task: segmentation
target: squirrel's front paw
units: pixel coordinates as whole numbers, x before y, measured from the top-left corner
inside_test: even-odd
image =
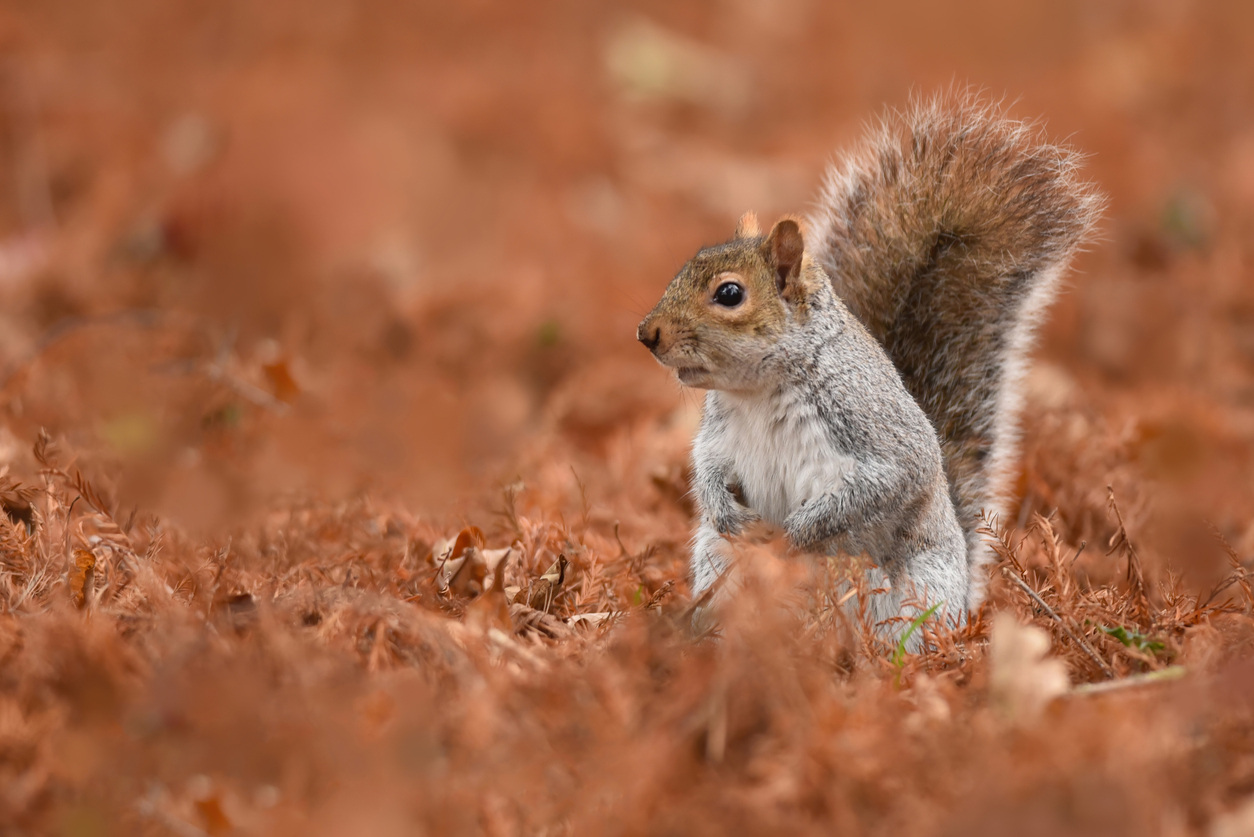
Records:
[[[785,533],[794,548],[804,552],[823,552],[827,538],[808,513],[804,505],[791,514],[784,522]]]
[[[716,530],[722,535],[733,537],[738,536],[747,528],[757,523],[760,519],[757,513],[751,509],[734,502],[725,513],[715,516],[712,521]]]

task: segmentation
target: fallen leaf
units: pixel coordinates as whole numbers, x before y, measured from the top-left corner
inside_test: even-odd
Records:
[[[27,488],[7,476],[2,476],[0,480],[0,509],[13,523],[23,525],[28,534],[33,533],[35,528],[34,510],[31,502],[35,493],[33,489]]]
[[[485,558],[479,553],[487,545],[482,531],[472,525],[463,529],[451,543],[443,542],[433,549],[433,561],[440,570],[437,576],[437,582],[441,591],[464,597],[473,597],[483,592],[489,570]]]
[[[91,551],[80,548],[74,550],[74,568],[71,572],[69,581],[73,603],[80,609],[85,608],[89,603],[93,592],[96,557]]]
[[[566,572],[569,562],[564,554],[559,554],[558,558],[550,567],[531,587],[527,603],[529,607],[548,614],[566,577]]]
[[[560,639],[570,635],[571,629],[564,623],[552,615],[520,603],[510,604],[509,612],[513,620],[516,631],[520,633],[535,632],[553,639]]]
[[[477,554],[484,564],[487,575],[493,576],[488,584],[493,585],[497,583],[495,579],[496,569],[499,564],[505,561],[514,548],[514,546],[491,550],[478,550]]]
[[[233,824],[223,811],[221,802],[217,794],[204,798],[195,800],[194,805],[203,825],[204,831],[215,837],[229,833],[233,830]]]
[[[252,625],[257,619],[257,603],[252,594],[247,592],[241,592],[230,596],[224,601],[225,609],[236,631],[243,631]]]
[[[263,364],[262,369],[270,386],[271,391],[275,398],[285,403],[292,403],[300,393],[300,389],[291,373],[287,361],[280,359],[272,363]]]
[[[445,589],[460,597],[476,597],[484,591],[487,573],[486,564],[472,547],[466,554],[445,564]]]
[[[1034,626],[1022,625],[1010,614],[1002,613],[997,616],[993,624],[990,645],[991,666],[990,697],[992,704],[1009,719],[1016,721],[1029,721],[1035,718],[1052,699],[1066,692],[1070,686],[1065,664],[1059,659],[1046,659],[1050,648],[1049,635],[1043,630]]]
[[[565,620],[567,625],[582,625],[597,626],[617,616],[615,612],[592,612],[571,615]]]
[[[455,538],[438,541],[433,547],[428,561],[437,566],[443,566],[449,561],[460,557],[468,547],[475,546],[482,548],[486,546],[486,540],[481,530],[473,526],[468,526],[459,532]]]
[[[506,556],[502,556],[500,560],[496,561],[490,586],[467,607],[466,614],[467,623],[489,629],[495,628],[512,634],[514,628],[514,624],[505,592],[504,575],[507,564]]]

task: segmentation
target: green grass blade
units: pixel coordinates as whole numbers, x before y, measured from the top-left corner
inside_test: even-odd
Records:
[[[892,661],[895,666],[899,668],[903,665],[906,645],[911,636],[918,630],[925,621],[931,617],[944,602],[940,600],[914,618],[907,630],[900,639],[895,650]]]

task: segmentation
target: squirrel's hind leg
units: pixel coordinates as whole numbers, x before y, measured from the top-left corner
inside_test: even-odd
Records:
[[[693,540],[692,553],[690,561],[691,587],[691,594],[694,601],[698,599],[722,577],[729,569],[731,562],[728,552],[728,545],[712,523],[704,519],[698,528]]]
[[[947,558],[944,554],[928,552],[916,556],[894,582],[882,568],[872,567],[865,570],[865,589],[869,591],[864,605],[857,596],[852,597],[846,606],[852,618],[857,618],[862,612],[879,639],[896,648],[916,618],[935,605],[936,609],[928,619],[929,623],[957,627],[966,622],[967,613],[968,584],[964,565]],[[918,653],[923,650],[923,632],[920,626],[911,632],[903,649],[909,653]]]
[[[704,634],[714,626],[715,595],[718,591],[712,590],[732,568],[729,545],[710,520],[703,519],[694,536],[690,561],[690,583],[692,600],[697,603],[703,598],[708,599],[694,608],[692,619],[692,628],[697,635]]]

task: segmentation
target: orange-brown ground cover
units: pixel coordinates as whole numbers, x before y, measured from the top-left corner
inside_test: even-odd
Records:
[[[1254,557],[1254,23],[1248,3],[830,4],[807,0],[664,3],[79,2],[0,5],[0,832],[7,834],[707,834],[1254,834],[1254,631],[1250,571]],[[927,654],[894,656],[841,617],[807,564],[759,547],[718,642],[691,637],[684,560],[690,521],[684,461],[698,409],[632,341],[634,324],[690,252],[729,234],[736,215],[803,209],[827,158],[883,106],[956,82],[978,85],[1092,154],[1088,172],[1113,198],[1102,241],[1083,257],[1047,325],[1029,389],[1017,506],[989,529],[1002,548],[985,611],[960,635],[930,633]],[[1048,635],[1045,649],[996,615],[1008,613]]]

